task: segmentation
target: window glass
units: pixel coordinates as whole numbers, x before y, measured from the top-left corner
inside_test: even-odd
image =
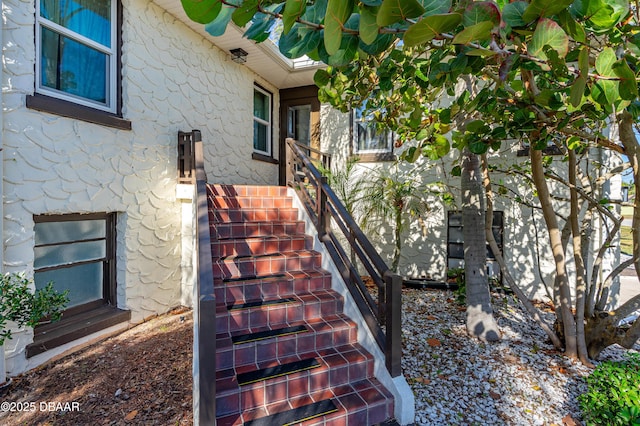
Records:
[[[35,218],[34,277],[36,289],[44,288],[49,282],[53,282],[55,290],[60,291],[69,290],[68,296],[71,300],[67,308],[101,300],[105,303],[112,302],[108,300],[110,287],[113,283],[107,262],[113,261],[113,250],[109,253],[109,246],[114,247],[114,236],[109,230],[113,215],[105,214],[96,214],[87,219],[85,215],[42,216]]]
[[[392,132],[387,130],[381,131],[376,128],[372,115],[364,115],[365,105],[353,110],[353,127],[354,149],[355,153],[379,153],[392,152],[393,144]]]
[[[39,10],[37,33],[37,46],[38,58],[37,71],[37,91],[47,95],[111,112],[115,112],[116,73],[115,36],[115,4],[108,0],[38,0]]]
[[[254,90],[254,128],[253,143],[254,151],[269,156],[271,155],[271,136],[272,132],[271,125],[271,95],[267,92],[256,87]]]

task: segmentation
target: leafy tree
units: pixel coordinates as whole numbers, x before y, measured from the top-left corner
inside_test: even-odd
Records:
[[[385,111],[377,117],[408,145],[403,158],[412,162],[421,156],[439,159],[452,148],[475,155],[483,155],[511,141],[524,142],[530,147],[531,181],[537,193],[555,261],[554,297],[557,304],[557,328],[554,343],[564,346],[566,356],[586,362],[613,342],[630,348],[640,336],[640,320],[624,331],[616,328],[617,321],[640,307],[640,296],[635,297],[614,312],[603,314],[603,284],[593,283],[598,274],[596,260],[590,281],[586,272],[580,235],[574,217],[598,200],[594,188],[581,187],[579,158],[589,148],[627,156],[636,192],[640,183],[640,147],[633,130],[639,113],[638,78],[640,47],[638,4],[623,0],[532,0],[528,1],[412,0],[294,0],[278,1],[256,0],[182,0],[189,18],[207,25],[208,32],[218,35],[231,19],[246,30],[245,36],[257,41],[265,40],[276,18],[282,20],[283,31],[278,43],[282,54],[291,58],[307,55],[329,65],[315,75],[322,99],[343,110],[367,98],[367,109]],[[553,143],[567,156],[571,216],[562,224],[553,205],[554,195],[549,188],[549,167],[542,150]],[[633,220],[633,265],[640,274],[640,201],[636,196]],[[577,267],[575,305],[571,292],[571,282],[566,266],[570,244]],[[605,136],[603,123],[619,130],[619,141]],[[458,84],[466,78],[479,86],[476,94]],[[452,142],[445,136],[453,127]]]

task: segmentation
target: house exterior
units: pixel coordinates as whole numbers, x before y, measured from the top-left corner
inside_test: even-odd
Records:
[[[177,182],[177,132],[200,129],[204,142],[208,181],[229,184],[278,184],[281,91],[295,105],[295,87],[311,85],[313,72],[278,55],[272,44],[257,46],[241,37],[239,29],[230,28],[227,36],[215,40],[185,17],[180,2],[113,1],[99,7],[90,2],[5,1],[2,35],[4,65],[2,73],[3,237],[2,272],[24,272],[35,279],[37,288],[52,280],[61,291],[69,287],[72,307],[87,305],[88,310],[112,307],[114,317],[103,322],[104,328],[85,336],[73,335],[71,341],[46,350],[28,350],[34,339],[32,330],[20,330],[5,346],[8,374],[15,375],[69,349],[191,301],[192,264],[190,251],[191,219],[187,220],[192,194]],[[88,10],[91,28],[84,28],[70,17],[75,9]],[[233,63],[228,50],[241,47],[248,53],[247,64]],[[254,148],[254,125],[263,127],[262,138]],[[67,49],[67,57],[52,47]],[[260,103],[262,116],[253,116]],[[98,27],[104,34],[94,34]],[[74,312],[64,315],[69,320]]]
[[[422,157],[413,164],[396,161],[403,148],[397,148],[392,134],[376,132],[358,110],[343,114],[327,105],[321,105],[321,150],[332,153],[333,170],[344,169],[348,161],[356,160],[353,180],[363,177],[365,181],[371,182],[381,175],[390,176],[399,181],[412,182],[424,192],[427,209],[419,219],[406,217],[407,221],[402,236],[402,248],[398,273],[408,279],[430,278],[436,281],[447,281],[447,270],[463,267],[462,224],[458,211],[461,203],[460,178],[451,175],[453,167],[460,164],[460,152],[453,150],[441,160],[431,161]],[[555,265],[549,244],[544,219],[540,210],[531,206],[538,205],[533,189],[524,179],[502,172],[514,164],[524,165],[528,160],[528,150],[517,143],[505,141],[499,152],[489,154],[491,165],[498,169],[492,173],[494,197],[493,230],[510,272],[530,299],[546,299],[549,295],[544,286],[552,287]],[[391,224],[375,222],[375,232],[368,232],[371,240],[387,262],[391,263],[394,239]],[[621,164],[622,160],[615,154],[602,150],[593,150],[589,157],[593,173],[603,173]],[[601,199],[622,200],[621,176],[614,176],[603,188],[603,192],[597,195]],[[550,182],[551,191],[558,196],[555,206],[562,215],[569,216],[568,204],[559,200],[570,197],[567,188],[558,183]],[[606,224],[596,217],[593,224],[592,245],[589,256],[593,256],[605,238]],[[604,260],[603,276],[607,275],[619,263],[620,253],[618,245],[614,245],[608,250]],[[501,280],[500,267],[495,259],[488,255],[487,268],[489,277]],[[561,174],[565,173],[561,155],[552,156],[559,166],[555,169]],[[612,287],[614,304],[617,298],[620,283],[616,281]],[[445,192],[453,196],[451,202],[443,202]],[[573,260],[568,258],[568,267],[573,270]],[[607,129],[611,138],[616,139],[612,129]],[[520,197],[524,202],[517,202],[516,197]]]

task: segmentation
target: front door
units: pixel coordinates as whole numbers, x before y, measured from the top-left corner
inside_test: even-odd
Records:
[[[320,150],[320,104],[317,97],[317,86],[306,86],[304,87],[280,90],[280,115],[281,119],[280,128],[280,141],[279,146],[280,158],[279,181],[280,185],[286,185],[286,138],[292,138],[305,145],[317,150]]]

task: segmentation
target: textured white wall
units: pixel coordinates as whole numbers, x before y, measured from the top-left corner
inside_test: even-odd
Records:
[[[132,131],[118,130],[24,108],[25,97],[34,91],[34,1],[7,0],[3,3],[4,77],[2,82],[4,117],[4,219],[5,271],[23,271],[33,275],[34,215],[49,214],[105,212],[118,212],[117,270],[118,306],[132,311],[132,323],[151,315],[164,312],[181,303],[181,203],[176,198],[176,148],[178,130],[201,129],[203,137],[209,182],[277,184],[277,166],[251,160],[253,131],[252,120],[253,86],[255,81],[275,93],[274,89],[244,67],[227,60],[225,54],[154,4],[143,0],[124,0],[123,47],[123,116],[132,122]],[[32,341],[32,332],[16,333],[16,338],[7,344],[8,369],[13,375],[25,369],[24,346]],[[276,93],[274,103],[277,112],[278,98]]]
[[[526,292],[531,297],[543,297],[545,293],[541,283],[538,265],[548,283],[554,267],[545,232],[540,232],[541,241],[537,253],[530,227],[534,219],[540,227],[544,229],[544,220],[537,211],[534,217],[530,208],[523,207],[502,197],[497,197],[495,209],[504,211],[504,255],[510,270]],[[444,279],[447,263],[447,211],[455,208],[446,206],[436,197],[430,197],[429,202],[431,210],[423,216],[424,227],[414,220],[404,232],[399,273],[405,277],[420,277],[425,275],[439,280]],[[333,167],[343,167],[350,152],[349,116],[323,104],[321,112],[321,149],[334,155]],[[458,163],[458,152],[454,152],[437,162],[419,160],[415,166],[405,163],[398,165],[400,173],[409,171],[410,176],[420,175],[424,183],[443,182],[447,184],[459,206],[460,198],[459,179],[451,176],[451,168]],[[393,239],[390,227],[384,225],[377,228],[376,235],[369,235],[372,241],[387,263],[391,264],[393,253]],[[519,194],[524,198],[533,194],[529,187],[502,174],[494,174],[493,179],[513,189],[515,194]],[[370,173],[375,170],[390,170],[396,167],[392,161],[383,163],[358,163],[358,173]],[[521,162],[527,158],[517,158],[511,150],[500,153],[499,162],[505,164],[515,161]]]

